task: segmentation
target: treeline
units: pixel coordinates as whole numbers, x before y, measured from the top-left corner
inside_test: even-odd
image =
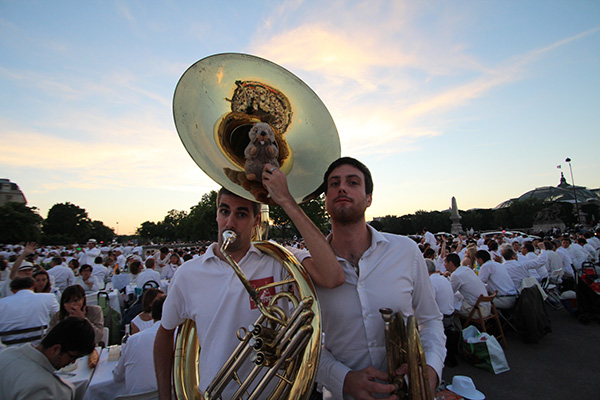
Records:
[[[49,210],[46,220],[39,215],[38,209],[21,203],[10,202],[0,208],[0,243],[12,244],[22,242],[33,241],[43,244],[57,244],[84,243],[90,238],[94,238],[100,241],[112,241],[115,235],[114,230],[108,227],[101,221],[91,220],[85,209],[68,202],[56,204]]]
[[[0,208],[0,243],[18,243],[32,240],[44,244],[84,243],[91,237],[104,242],[138,239],[142,242],[174,242],[215,241],[217,233],[216,214],[216,192],[212,191],[203,195],[200,202],[187,211],[170,210],[161,222],[145,221],[137,230],[135,236],[123,236],[116,238],[115,232],[101,221],[91,221],[85,209],[68,202],[54,205],[49,211],[46,219],[41,217],[36,208],[17,203],[8,203]],[[513,202],[510,207],[498,209],[479,209],[460,211],[462,227],[466,230],[472,229],[476,231],[507,229],[527,229],[532,227],[538,213],[552,205],[535,199]],[[433,232],[451,232],[450,211],[418,211],[413,214],[398,216],[390,215],[376,218],[368,223],[380,231],[406,235],[420,233],[424,226]],[[285,213],[277,206],[269,206],[269,213],[271,221],[270,238],[290,239],[300,235]],[[300,205],[304,211],[325,235],[330,231],[329,218],[325,211],[324,198],[322,197]],[[560,210],[559,218],[568,226],[573,226],[576,222],[575,206],[568,203],[556,203]],[[593,203],[580,206],[580,211],[591,226],[600,219],[599,207]]]

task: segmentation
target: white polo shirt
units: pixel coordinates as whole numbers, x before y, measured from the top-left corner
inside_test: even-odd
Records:
[[[188,261],[179,267],[170,284],[167,298],[164,304],[161,325],[168,330],[174,329],[187,319],[195,320],[198,338],[201,348],[199,365],[200,371],[199,390],[204,391],[240,342],[235,334],[241,326],[245,328],[256,321],[260,314],[259,310],[254,307],[249,295],[230,265],[220,259],[215,254],[217,243],[213,243],[203,256]],[[278,261],[252,246],[238,264],[251,283],[261,286],[268,282],[279,281],[283,275],[283,267]],[[301,260],[308,256],[308,252],[289,248]],[[222,398],[232,398],[234,391],[229,389],[223,392]],[[240,376],[245,377],[250,369],[241,369]]]
[[[55,313],[59,311],[59,306],[54,294],[50,293],[35,293],[31,290],[27,289],[23,289],[11,296],[0,299],[0,331],[10,331],[10,330],[31,328],[44,325],[48,325],[51,317]],[[2,339],[6,340],[11,340],[35,336],[36,332],[23,334],[7,336]]]

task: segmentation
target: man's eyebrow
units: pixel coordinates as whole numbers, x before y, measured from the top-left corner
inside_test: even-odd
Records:
[[[347,179],[350,178],[356,178],[361,179],[361,177],[357,174],[349,174],[351,175],[346,175],[343,177]],[[331,175],[330,177],[329,175],[328,181],[334,179],[339,179],[343,178],[339,175]]]
[[[228,204],[224,203],[220,203],[218,206],[218,208],[225,208],[230,209],[230,206]]]

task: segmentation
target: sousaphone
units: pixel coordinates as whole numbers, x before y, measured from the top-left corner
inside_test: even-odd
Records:
[[[260,182],[246,181],[244,171],[244,150],[249,142],[248,132],[256,122],[266,122],[273,128],[278,146],[280,168],[287,176],[290,193],[298,203],[310,199],[320,186],[323,174],[331,162],[340,157],[340,145],[334,122],[323,103],[307,85],[289,71],[267,60],[246,54],[227,53],[210,56],[195,63],[180,78],[174,94],[173,111],[177,131],[188,153],[203,171],[220,185],[242,197],[254,201],[270,202]],[[233,385],[236,398],[307,399],[311,391],[319,360],[321,341],[321,316],[313,284],[301,264],[284,248],[270,242],[255,242],[256,247],[280,261],[288,276],[284,280],[268,285],[276,288],[277,294],[266,305],[259,305],[260,294],[267,287],[253,288],[235,262],[227,256],[227,245],[236,239],[232,232],[225,232],[221,250],[253,299],[257,299],[261,315],[251,327],[242,327],[236,332],[223,332],[218,334],[237,334],[240,344],[202,395],[197,389],[199,380],[198,354],[200,350],[194,322],[188,320],[179,329],[176,342],[174,373],[175,393],[178,399],[218,399],[227,385]],[[249,375],[266,376],[259,381],[249,381],[238,373],[241,368],[252,369]]]

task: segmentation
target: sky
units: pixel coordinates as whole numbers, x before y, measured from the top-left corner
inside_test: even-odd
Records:
[[[205,193],[220,187],[192,161],[177,134],[172,115],[173,92],[180,77],[193,63],[212,54],[232,52],[252,54],[272,61],[294,73],[315,91],[332,115],[338,131],[342,155],[355,157],[370,167],[375,185],[372,204],[366,218],[448,209],[455,195],[459,209],[490,208],[536,187],[558,185],[561,171],[572,182],[566,158],[570,157],[575,185],[600,188],[600,1],[566,1],[238,1],[16,1],[0,0],[0,176],[18,184],[31,206],[37,207],[43,218],[54,204],[70,202],[84,208],[92,220],[100,220],[120,234],[131,234],[145,221],[161,221],[170,210],[189,211]]]

